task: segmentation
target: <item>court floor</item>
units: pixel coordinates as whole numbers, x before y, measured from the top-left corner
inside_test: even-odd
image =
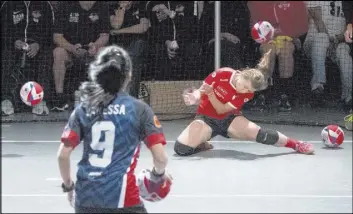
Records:
[[[175,139],[189,121],[181,120],[162,123],[168,141],[167,149],[170,159],[168,167],[175,179],[169,196],[163,201],[155,203],[145,202],[148,212],[155,213],[205,213],[268,212],[277,213],[281,212],[322,213],[352,213],[352,132],[345,131],[345,141],[340,149],[326,149],[320,141],[321,127],[270,125],[262,125],[268,128],[272,128],[292,137],[313,142],[316,150],[315,155],[305,155],[299,154],[287,148],[278,148],[255,143],[238,141],[217,137],[213,139],[214,150],[201,153],[191,157],[180,157],[174,156],[173,148]],[[2,124],[2,212],[6,213],[41,212],[72,213],[73,211],[60,188],[61,181],[57,163],[56,154],[61,133],[65,123],[20,123],[18,124]],[[152,157],[144,145],[136,171],[152,166]],[[72,175],[75,179],[76,164],[83,153],[80,145],[73,153],[72,162]]]

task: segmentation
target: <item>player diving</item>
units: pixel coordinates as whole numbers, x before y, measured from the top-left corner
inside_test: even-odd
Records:
[[[245,118],[241,113],[242,106],[254,97],[254,92],[266,89],[268,85],[267,77],[269,66],[269,60],[270,51],[265,53],[256,67],[237,70],[227,67],[221,68],[208,75],[199,89],[194,88],[186,89],[183,94],[183,98],[186,105],[198,105],[195,120],[188,125],[182,132],[177,139],[174,146],[175,153],[180,156],[188,156],[206,150],[213,149],[213,145],[208,142],[210,139],[218,135],[225,137],[246,141],[253,141],[258,143],[280,147],[287,147],[304,154],[314,154],[314,149],[313,145],[306,142],[290,138],[277,131],[261,127]]]

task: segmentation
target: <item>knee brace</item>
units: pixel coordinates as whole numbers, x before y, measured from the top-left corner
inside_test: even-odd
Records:
[[[268,145],[272,145],[276,144],[279,138],[279,135],[277,131],[270,130],[260,129],[258,133],[256,138],[256,142]]]
[[[185,145],[181,143],[177,140],[175,143],[174,148],[175,153],[180,156],[187,156],[191,155],[195,153],[195,149],[189,146]]]

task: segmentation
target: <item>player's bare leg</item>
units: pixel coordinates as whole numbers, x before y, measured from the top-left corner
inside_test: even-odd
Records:
[[[174,150],[178,155],[182,156],[186,156],[191,155],[198,152],[208,150],[213,148],[213,145],[209,144],[207,141],[211,138],[212,130],[207,124],[200,120],[195,120],[186,128],[183,131],[176,140]]]
[[[252,141],[268,145],[271,145],[279,147],[286,147],[291,148],[300,153],[308,154],[312,154],[314,151],[313,145],[308,143],[296,140],[288,137],[277,131],[269,130],[260,127],[254,123],[242,116],[237,116],[232,122],[228,130],[228,134],[231,138],[243,140]]]

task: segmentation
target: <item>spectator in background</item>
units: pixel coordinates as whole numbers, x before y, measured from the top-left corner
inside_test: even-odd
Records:
[[[135,97],[138,98],[141,75],[142,71],[144,67],[144,58],[146,54],[147,48],[147,31],[150,25],[150,22],[145,13],[146,2],[142,1],[119,1],[114,4],[110,6],[110,23],[112,28],[110,32],[111,36],[111,43],[115,44],[124,48],[129,54],[132,59],[134,68],[134,73],[132,77],[133,78],[130,84],[130,94]]]
[[[342,1],[342,5],[346,21],[346,26],[347,24],[345,35],[345,41],[348,43],[352,43],[352,33],[353,15],[353,1]]]
[[[249,42],[249,30],[243,30],[245,29],[249,29],[250,22],[249,11],[243,1],[221,1],[221,30],[220,34],[221,42],[221,56],[220,67],[231,67],[235,69],[244,67],[244,63],[242,58],[244,46]],[[215,14],[214,7],[214,1],[205,1],[202,14],[201,15],[199,23],[199,27],[201,28],[199,37],[203,39],[202,44],[203,49],[202,53],[206,56],[206,62],[207,66],[205,70],[209,73],[214,70],[214,47],[215,35],[214,14]]]
[[[309,30],[304,45],[304,49],[306,53],[311,59],[312,63],[313,75],[311,82],[311,87],[314,101],[314,105],[324,104],[322,103],[324,92],[324,85],[326,82],[326,72],[325,65],[326,57],[330,57],[332,61],[337,63],[340,69],[342,86],[342,93],[341,98],[344,108],[350,110],[352,103],[352,74],[353,70],[352,59],[349,55],[350,51],[349,45],[345,43],[344,38],[346,23],[342,9],[342,1],[308,1],[307,5],[310,16],[310,21]]]
[[[53,69],[55,88],[56,93],[54,106],[52,110],[63,111],[69,107],[68,102],[72,102],[72,92],[64,93],[64,79],[69,75],[65,75],[68,68],[77,63],[82,64],[87,63],[88,59],[96,55],[100,48],[104,47],[109,41],[109,9],[107,3],[103,1],[62,1],[57,16],[53,38],[54,42],[57,46],[54,50],[53,53],[54,58]],[[86,79],[86,72],[81,69],[76,69],[70,71],[70,84],[71,88],[77,88],[80,82]]]
[[[270,72],[268,76],[271,84],[272,81],[272,75],[275,67],[276,57],[278,57],[279,69],[279,90],[280,94],[279,101],[279,111],[291,111],[291,105],[288,96],[294,86],[292,80],[294,69],[294,58],[293,54],[296,48],[298,49],[302,46],[298,37],[305,34],[308,29],[308,16],[304,1],[248,1],[248,7],[250,11],[252,21],[252,25],[259,21],[267,21],[271,23],[275,29],[275,33],[273,41],[272,41],[267,44],[263,44],[259,47],[262,54],[272,49],[271,56]]]
[[[48,75],[50,56],[49,52],[51,45],[50,39],[52,35],[52,30],[54,19],[54,14],[51,4],[47,1],[4,1],[1,5],[1,44],[2,86],[2,115],[9,115],[14,113],[14,106],[19,100],[19,91],[21,86],[28,81],[36,81],[44,87],[45,95],[44,100],[39,104],[32,108],[32,113],[38,115],[47,115],[49,112],[46,101],[50,95],[49,79]]]
[[[151,63],[148,65],[152,68],[150,69],[155,71],[154,75],[149,77],[161,80],[166,79],[168,80],[173,79],[173,80],[184,79],[188,71],[184,71],[185,48],[189,42],[190,32],[188,31],[190,27],[189,17],[191,18],[193,1],[151,1],[147,3],[146,7],[151,23],[151,27],[149,31],[150,59]]]

